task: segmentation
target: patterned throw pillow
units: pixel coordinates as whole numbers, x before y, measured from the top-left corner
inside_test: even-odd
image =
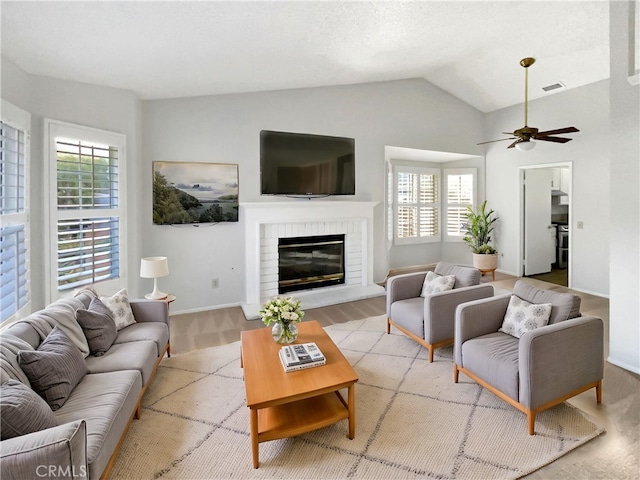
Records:
[[[515,295],[512,295],[504,318],[502,326],[499,330],[500,331],[513,336],[519,339],[525,333],[548,324],[551,312],[552,303],[542,304],[533,304],[522,299]]]
[[[36,350],[23,350],[18,353],[18,359],[20,366],[28,378],[33,389],[48,403],[52,410],[57,410],[64,404],[75,387],[84,377],[88,370],[83,356],[78,348],[59,327],[55,326],[49,334]]]
[[[110,297],[101,296],[100,299],[103,304],[111,311],[118,331],[126,327],[135,323],[135,319],[131,308],[126,289],[122,289],[112,296]]]
[[[47,403],[35,392],[21,382],[11,379],[0,386],[0,403],[1,425],[0,431],[2,440],[8,439],[53,427],[57,425],[53,412]]]
[[[76,313],[76,318],[81,327],[87,339],[91,354],[95,356],[102,356],[111,347],[117,336],[116,326],[111,311],[97,298],[93,298],[88,309],[79,309]]]
[[[425,278],[420,296],[424,297],[431,294],[442,292],[453,289],[455,282],[455,276],[453,275],[441,276],[429,270]]]

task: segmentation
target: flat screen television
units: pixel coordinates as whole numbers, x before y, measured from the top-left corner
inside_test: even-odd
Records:
[[[261,184],[261,194],[267,195],[312,196],[345,195],[355,195],[355,141],[351,138],[295,133],[280,132],[263,130],[260,134]]]

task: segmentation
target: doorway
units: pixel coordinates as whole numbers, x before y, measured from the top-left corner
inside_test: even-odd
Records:
[[[570,218],[572,206],[571,197],[572,174],[570,162],[521,167],[521,257],[520,276],[532,278],[559,285],[569,287],[571,275],[571,251]]]

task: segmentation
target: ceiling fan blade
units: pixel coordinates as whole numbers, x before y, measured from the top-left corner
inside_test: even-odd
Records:
[[[517,144],[523,141],[522,139],[519,139],[515,141],[506,148],[514,148],[516,145]]]
[[[563,128],[554,130],[545,131],[543,132],[539,132],[534,136],[537,137],[546,136],[551,135],[568,133],[572,133],[579,132],[578,128],[572,127],[565,127],[567,128]]]
[[[566,143],[572,140],[571,138],[555,137],[546,136],[542,137],[536,137],[535,139],[539,141],[546,141],[558,143]]]
[[[510,138],[507,138],[495,140],[484,142],[482,142],[475,145],[480,145],[485,144],[497,142],[508,140],[512,140],[516,138],[514,137]]]

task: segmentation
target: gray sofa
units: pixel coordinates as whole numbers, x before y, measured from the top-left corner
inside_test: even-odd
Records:
[[[62,330],[64,342],[72,341],[84,359],[84,365],[80,365],[81,379],[71,390],[63,404],[51,408],[54,422],[47,428],[5,439],[0,444],[0,474],[3,479],[49,478],[90,479],[107,478],[117,456],[118,450],[132,420],[140,417],[140,402],[165,353],[170,354],[168,304],[162,301],[130,300],[130,307],[136,322],[116,332],[115,340],[103,354],[92,354],[76,315],[79,310],[88,310],[96,293],[85,289],[72,298],[62,299],[10,326],[0,333],[1,388],[15,387],[25,391],[23,384],[32,389],[27,374],[29,365],[22,361]],[[15,403],[23,407],[28,403],[19,398]],[[11,423],[3,417],[3,429]],[[57,387],[65,388],[65,379]],[[34,396],[29,389],[25,395]]]
[[[561,293],[540,289],[519,279],[514,286],[513,296],[535,305],[534,308],[543,304],[551,304],[549,319],[547,325],[506,333],[504,320],[512,300],[512,294],[507,294],[467,303],[459,306],[456,313],[454,355],[454,380],[457,384],[461,372],[519,410],[527,414],[529,435],[534,435],[536,414],[583,392],[595,387],[597,403],[601,403],[604,366],[604,324],[600,318],[580,315],[580,296],[568,293]]]
[[[430,362],[433,362],[434,349],[453,344],[454,330],[454,318],[456,307],[461,303],[493,296],[494,292],[493,285],[480,284],[481,272],[474,268],[455,265],[439,261],[432,270],[439,276],[455,276],[455,282],[451,290],[421,296],[423,285],[429,270],[415,273],[402,274],[388,278],[386,286],[387,331],[388,335],[392,325],[428,349]]]

